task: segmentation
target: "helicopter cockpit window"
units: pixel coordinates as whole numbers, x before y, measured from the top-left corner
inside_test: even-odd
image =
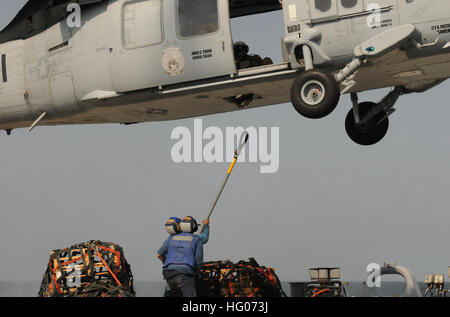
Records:
[[[348,9],[352,8],[357,5],[358,0],[341,0],[341,3],[344,8]]]
[[[218,11],[217,0],[178,0],[178,15],[179,35],[183,38],[191,37],[214,33],[219,30]]]
[[[142,47],[157,44],[163,42],[162,11],[162,0],[132,0],[134,1],[126,2],[123,8],[123,42],[125,48],[130,49]]]
[[[326,12],[326,11],[330,10],[330,9],[332,5],[331,0],[315,0],[315,8],[320,11],[322,12]]]

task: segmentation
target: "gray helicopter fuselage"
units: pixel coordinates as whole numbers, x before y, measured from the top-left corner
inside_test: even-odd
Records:
[[[232,101],[234,97],[248,94],[254,97],[248,108],[288,102],[290,86],[297,73],[304,68],[301,55],[296,48],[306,44],[311,48],[315,67],[336,71],[351,60],[356,46],[377,34],[403,24],[413,24],[420,40],[408,44],[407,51],[403,48],[368,62],[356,75],[356,83],[347,93],[401,85],[412,91],[423,91],[450,77],[450,2],[446,0],[392,0],[316,1],[283,0],[285,36],[282,40],[283,63],[240,70],[236,68],[231,34],[229,4],[227,0],[210,1],[208,5],[188,6],[177,0],[108,0],[81,7],[81,27],[72,27],[64,20],[33,36],[0,44],[0,129],[6,130],[29,126],[45,112],[41,125],[108,123],[131,123],[177,119],[243,109]]]
[[[375,1],[371,0],[359,1],[347,1],[355,4],[348,9],[343,6],[346,1],[330,1],[334,5],[323,13],[314,5],[314,1],[307,1],[308,11],[305,10],[304,4],[298,5],[299,1],[291,0],[285,0],[284,21],[286,28],[286,34],[287,38],[298,37],[297,43],[312,43],[315,65],[327,64],[334,68],[341,66],[349,61],[353,56],[353,50],[360,43],[390,28],[405,24],[413,24],[420,34],[426,49],[408,50],[408,56],[413,57],[423,57],[429,55],[435,55],[444,53],[443,46],[450,41],[450,3],[440,0],[429,1],[419,0],[387,0]]]

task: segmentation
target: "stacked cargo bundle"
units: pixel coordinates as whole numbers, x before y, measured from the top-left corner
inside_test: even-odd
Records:
[[[131,297],[135,296],[133,282],[133,278],[130,267],[125,258],[122,248],[117,244],[98,241],[90,241],[85,243],[77,244],[67,248],[50,252],[50,257],[46,271],[44,275],[38,295],[41,297]]]
[[[251,258],[247,261],[242,261],[235,263],[228,261],[209,262],[205,263],[200,272],[200,280],[203,284],[207,284],[214,296],[221,297],[279,297],[286,296],[282,289],[280,281],[272,268],[267,268],[258,264],[254,258]]]

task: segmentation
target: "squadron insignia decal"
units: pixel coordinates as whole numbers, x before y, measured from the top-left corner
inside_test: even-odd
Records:
[[[172,47],[163,51],[162,56],[162,65],[164,69],[166,74],[170,76],[179,76],[184,72],[185,68],[185,64],[183,54],[181,49]]]

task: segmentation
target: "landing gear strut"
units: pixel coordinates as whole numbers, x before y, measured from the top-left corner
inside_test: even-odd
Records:
[[[376,144],[383,139],[387,132],[389,127],[389,116],[395,111],[394,106],[399,97],[406,92],[403,87],[395,87],[383,100],[378,103],[368,102],[358,103],[358,98],[356,93],[351,94],[353,109],[348,112],[345,123],[345,127],[348,135],[355,143],[367,146]]]
[[[295,47],[290,51],[291,65],[302,65],[297,61],[302,60],[305,71],[299,75],[291,88],[291,100],[296,110],[301,114],[310,118],[320,118],[324,117],[333,111],[339,101],[340,95],[350,91],[357,83],[354,79],[359,68],[370,58],[380,57],[395,49],[400,48],[413,38],[419,44],[422,38],[414,25],[404,24],[380,33],[361,43],[354,48],[354,57],[346,66],[338,71],[334,76],[327,71],[314,69],[314,56],[319,55],[324,59],[324,55],[316,50],[314,55],[312,49],[318,42],[314,43],[317,34],[308,38],[299,40],[287,37],[285,43],[290,43],[289,47]],[[386,133],[388,128],[388,117],[393,111],[393,107],[399,96],[406,92],[401,87],[397,87],[379,103],[366,103],[358,104],[356,94],[352,98],[354,102],[353,109],[347,117],[346,126],[349,136],[357,143],[364,145],[371,145],[380,141]]]

